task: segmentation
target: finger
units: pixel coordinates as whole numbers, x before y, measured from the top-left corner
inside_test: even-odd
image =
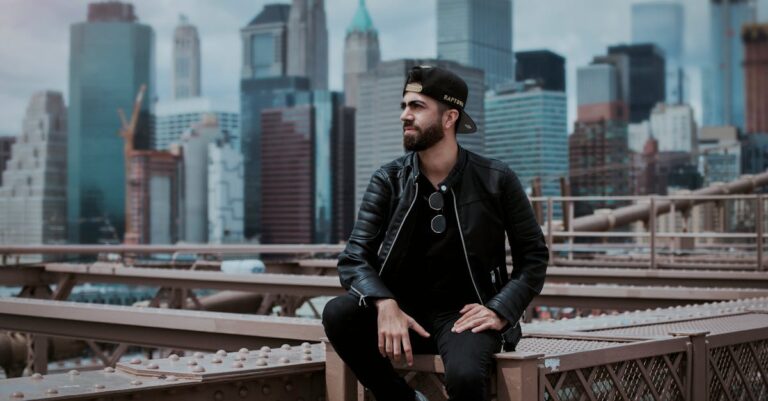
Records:
[[[489,322],[485,322],[471,329],[473,330],[470,330],[474,333],[478,333],[483,331],[489,329],[493,328],[493,324]]]
[[[463,314],[465,313],[472,308],[479,304],[474,303],[472,304],[468,304],[463,307],[460,311],[459,313]]]
[[[402,341],[403,349],[408,366],[413,366],[413,355],[409,336],[405,335],[407,336],[404,336]]]
[[[386,344],[386,353],[385,357],[387,357],[391,359],[393,356],[392,352],[393,344],[392,336],[387,334],[385,338]]]
[[[476,317],[478,318],[471,319],[460,325],[455,327],[455,332],[458,333],[462,332],[480,325],[481,324],[485,323],[488,319],[481,317]]]
[[[476,318],[478,314],[479,314],[485,310],[481,307],[477,308],[473,308],[469,310],[461,317],[455,322],[453,327],[455,328],[464,324],[471,319]]]
[[[382,332],[378,332],[378,348],[381,355],[386,358],[385,340],[385,336]]]
[[[398,335],[394,336],[393,349],[393,359],[394,361],[400,363],[402,337]]]
[[[409,327],[424,338],[428,338],[431,336],[430,335],[419,323],[412,319],[410,319],[409,322]]]

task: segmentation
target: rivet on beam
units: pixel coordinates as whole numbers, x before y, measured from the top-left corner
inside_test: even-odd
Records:
[[[178,378],[177,377],[173,375],[170,375],[165,378],[166,383],[167,382],[174,382],[178,380]]]
[[[33,380],[41,380],[43,379],[43,375],[39,373],[34,373],[30,378]]]
[[[308,342],[304,342],[300,345],[304,348],[311,348],[311,344]]]
[[[213,357],[211,360],[212,363],[217,364],[222,363],[222,359],[218,357]]]
[[[192,359],[187,362],[187,365],[191,366],[195,366],[199,363],[196,360]]]
[[[268,353],[269,352],[271,352],[271,348],[266,346],[262,346],[260,349],[260,351]]]
[[[242,348],[237,352],[244,354],[248,354],[249,352],[250,351],[246,348]]]
[[[307,361],[312,361],[312,359],[311,355],[304,355],[302,358],[302,360]]]
[[[222,401],[224,398],[224,396],[222,392],[220,391],[216,391],[213,396],[214,400],[218,401]]]
[[[75,369],[71,370],[67,373],[71,376],[76,376],[80,375],[80,372],[77,370],[73,370]]]
[[[216,354],[217,355],[221,357],[225,357],[227,356],[227,352],[225,350],[221,349],[217,351]]]
[[[291,349],[291,346],[288,344],[283,344],[281,347],[281,349],[288,351],[292,350]]]
[[[201,352],[196,352],[193,354],[195,358],[201,359],[204,358],[204,354]]]
[[[256,362],[256,365],[259,366],[264,366],[268,365],[268,364],[267,360],[263,358],[259,358]]]
[[[94,384],[93,387],[95,389],[100,390],[105,388],[106,387],[102,384],[96,383],[98,384]]]
[[[238,393],[241,398],[246,398],[248,395],[248,391],[247,387],[243,386],[239,389]]]
[[[280,363],[286,364],[290,363],[290,360],[286,357],[281,357],[279,360]]]
[[[205,368],[201,366],[197,366],[193,367],[192,371],[196,373],[201,373],[205,372]]]
[[[176,354],[172,354],[167,358],[170,360],[176,362],[174,361],[179,361],[180,357]]]
[[[115,369],[113,367],[109,366],[107,367],[106,367],[102,370],[106,373],[114,373],[115,371]]]
[[[158,364],[154,363],[150,363],[145,367],[148,369],[154,370],[159,369],[159,368]]]
[[[269,385],[264,385],[261,390],[262,392],[262,394],[267,395],[271,393],[271,389]]]
[[[142,360],[139,358],[132,358],[129,363],[133,365],[137,365],[142,363]]]
[[[130,383],[131,385],[138,386],[142,384],[142,382],[138,380],[132,380]]]
[[[24,394],[21,392],[16,391],[18,392],[14,392],[11,394],[11,398],[18,399],[24,398]]]
[[[244,366],[242,362],[237,361],[230,365],[234,368],[243,368],[243,366]]]
[[[58,394],[58,390],[54,388],[51,388],[46,390],[46,394],[51,395],[53,395]]]

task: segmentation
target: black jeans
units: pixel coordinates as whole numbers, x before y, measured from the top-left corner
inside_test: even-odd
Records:
[[[419,322],[431,335],[427,340],[410,330],[410,338],[414,354],[440,354],[444,362],[446,389],[451,401],[483,401],[489,399],[488,382],[493,354],[501,350],[501,337],[499,331],[489,330],[478,333],[467,331],[458,334],[450,331],[454,323],[461,315],[457,311],[438,313],[423,312],[401,305],[402,309]],[[355,374],[358,380],[373,393],[377,401],[414,401],[415,393],[395,371],[389,359],[382,357],[378,350],[377,313],[375,305],[360,306],[356,297],[345,295],[333,299],[324,307],[323,322],[326,334],[338,354]]]

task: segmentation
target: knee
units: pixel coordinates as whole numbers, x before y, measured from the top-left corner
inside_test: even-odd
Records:
[[[487,370],[474,364],[470,363],[465,363],[458,366],[446,367],[446,389],[448,394],[452,400],[484,400],[487,392],[488,380],[488,375]]]
[[[350,306],[349,296],[339,296],[329,301],[325,306],[322,313],[322,322],[326,333],[330,338],[334,337],[342,330],[349,327],[348,325],[350,320],[355,312],[353,308],[358,306],[353,302]]]

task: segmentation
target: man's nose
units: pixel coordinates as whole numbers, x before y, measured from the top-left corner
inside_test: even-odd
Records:
[[[414,118],[410,111],[408,107],[406,107],[402,112],[400,116],[401,121],[413,121]]]

